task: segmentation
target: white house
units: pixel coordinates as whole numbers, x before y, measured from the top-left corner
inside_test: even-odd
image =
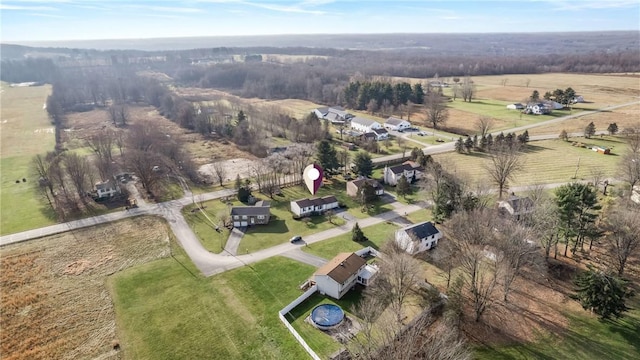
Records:
[[[519,220],[521,215],[524,215],[530,213],[534,210],[534,203],[530,198],[526,197],[519,197],[512,194],[507,200],[501,201],[498,202],[498,210],[505,212]]]
[[[553,101],[552,100],[551,105],[555,111],[556,110],[563,109],[564,107],[565,106],[555,101]]]
[[[524,105],[520,103],[513,103],[515,104],[510,104],[506,106],[507,109],[514,110],[520,110],[524,109]]]
[[[572,99],[572,103],[584,103],[584,99],[583,96],[578,95],[576,96]]]
[[[340,253],[326,264],[317,270],[313,275],[313,281],[317,286],[318,291],[322,294],[327,295],[335,299],[339,299],[358,283],[358,277],[362,279],[367,278],[367,285],[371,279],[369,275],[365,269],[367,265],[366,260],[362,257],[354,253]]]
[[[329,210],[334,209],[339,207],[339,203],[335,196],[331,195],[320,198],[315,198],[309,199],[309,198],[293,201],[290,202],[291,210],[295,215],[299,216],[303,216],[316,215],[321,214]]]
[[[410,183],[414,181],[422,178],[424,174],[424,168],[418,164],[412,161],[407,161],[403,163],[403,164],[391,167],[385,166],[384,173],[384,183],[390,185],[395,186],[400,178],[403,174]]]
[[[414,254],[428,250],[436,246],[438,242],[438,240],[442,238],[442,233],[437,229],[433,223],[429,222],[424,222],[412,225],[396,231],[395,234],[395,241],[400,247],[410,254]]]
[[[110,198],[120,193],[120,189],[116,182],[109,179],[105,181],[96,183],[95,187],[98,199]]]
[[[383,127],[382,125],[374,120],[365,118],[357,117],[353,117],[351,120],[351,129],[364,133],[368,133],[375,129],[382,129]]]
[[[389,130],[401,131],[407,129],[411,127],[411,123],[409,121],[393,117],[389,117],[384,123],[384,127]]]
[[[319,119],[323,119],[328,120],[334,124],[342,124],[355,116],[345,111],[342,107],[335,106],[333,107],[325,107],[314,109],[313,112]]]
[[[550,107],[549,107],[543,103],[531,103],[527,105],[526,109],[531,113],[538,115],[545,114],[549,114],[551,111]]]

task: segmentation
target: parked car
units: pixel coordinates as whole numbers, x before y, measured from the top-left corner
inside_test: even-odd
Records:
[[[419,131],[417,134],[420,136],[425,136],[428,134],[424,131]]]
[[[302,242],[302,237],[300,236],[295,236],[290,239],[290,243],[294,244],[295,243]]]

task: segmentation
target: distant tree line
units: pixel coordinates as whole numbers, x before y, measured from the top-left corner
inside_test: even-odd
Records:
[[[348,84],[344,90],[344,103],[350,108],[361,110],[367,109],[373,100],[376,108],[390,105],[397,107],[400,105],[407,105],[408,102],[419,104],[423,103],[425,92],[421,84],[417,83],[412,86],[409,82],[400,82],[393,84],[389,82],[379,81],[355,81]]]

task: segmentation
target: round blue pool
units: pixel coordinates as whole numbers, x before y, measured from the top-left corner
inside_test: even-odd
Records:
[[[322,304],[317,306],[312,310],[311,315],[311,319],[314,325],[320,329],[325,330],[330,329],[338,325],[343,321],[344,317],[344,312],[339,306],[331,304]]]

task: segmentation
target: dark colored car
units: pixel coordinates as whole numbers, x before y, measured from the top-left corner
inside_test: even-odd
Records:
[[[290,241],[293,245],[293,243],[297,243],[302,241],[302,237],[300,236],[295,236],[291,238]]]

